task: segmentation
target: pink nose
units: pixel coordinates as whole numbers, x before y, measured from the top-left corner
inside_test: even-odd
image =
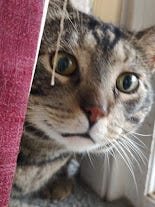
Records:
[[[97,107],[87,107],[86,106],[85,111],[91,124],[93,124],[99,120],[100,118],[105,116],[106,115],[106,111],[105,113],[104,109]]]

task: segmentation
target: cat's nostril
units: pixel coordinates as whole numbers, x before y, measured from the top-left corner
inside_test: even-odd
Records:
[[[102,117],[106,116],[106,113],[104,109],[97,107],[85,107],[85,109],[84,110],[87,115],[88,118],[91,125],[92,125],[98,121],[98,119],[100,119]]]

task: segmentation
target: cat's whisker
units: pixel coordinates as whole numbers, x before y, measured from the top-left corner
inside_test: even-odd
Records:
[[[138,137],[136,141],[135,139],[136,138],[131,135],[133,134],[130,134],[131,138],[128,139],[133,141],[132,142],[132,143],[139,147],[143,149],[147,149],[147,146],[143,143],[139,143],[141,140],[140,141]],[[122,136],[126,138],[128,136],[124,135]]]
[[[108,171],[109,173],[110,171],[110,165],[111,167],[110,162],[110,156],[112,156],[117,162],[117,160],[114,153],[112,149],[108,149],[108,146],[107,149],[102,151],[102,148],[105,149],[105,146],[101,147],[100,147],[99,151],[96,151],[95,154],[98,154],[96,155],[102,158],[102,156],[104,161],[105,159],[104,164],[105,166]],[[92,154],[94,154],[93,151]]]
[[[109,154],[113,157],[117,166],[118,166],[118,162],[117,157],[115,152],[115,148],[112,144],[113,141],[112,141],[107,138],[106,140],[110,142],[109,143],[113,146],[111,147],[110,148],[107,152]]]
[[[115,159],[116,162],[117,160],[117,159],[114,152],[113,147],[110,147],[109,149],[108,143],[105,147],[105,145],[101,146],[94,151],[91,152],[93,155],[94,153],[102,157],[103,155],[103,159],[107,159],[106,157],[108,156],[108,160],[110,155]],[[110,144],[110,140],[108,138],[104,138],[106,139],[104,140]]]
[[[123,148],[125,146],[121,146],[120,143],[116,140],[113,141],[116,151],[117,149],[117,151],[121,156],[122,157],[124,155],[126,159],[125,162],[129,168],[130,170],[131,166],[131,161],[128,156],[127,154]],[[122,151],[123,154],[121,154]]]
[[[132,145],[131,146],[128,142],[127,143],[125,139],[120,139],[120,142],[119,143],[128,151],[132,158],[137,164],[141,172],[142,172],[142,168],[140,164],[141,160],[143,164],[145,164],[144,161],[144,159],[140,156],[140,152],[139,148],[138,151],[135,150]],[[137,154],[137,158],[136,160],[136,156]]]
[[[131,131],[133,132],[130,133],[137,135],[145,137],[150,137],[154,134],[143,134]]]
[[[118,141],[115,140],[114,143],[115,143],[114,145],[116,150],[124,161],[129,170],[129,172],[131,173],[136,189],[137,194],[138,192],[138,188],[137,184],[136,179],[133,168],[133,165],[129,157],[123,148]]]
[[[75,53],[75,52],[73,48],[70,43],[64,40],[61,40],[61,45],[62,43],[63,47],[65,47],[69,48],[72,52],[74,55]]]
[[[84,154],[86,153],[79,153],[80,159],[78,158],[77,160],[80,164],[82,162],[86,155]],[[76,154],[75,152],[75,157],[77,157]]]
[[[148,150],[148,146],[139,138],[136,135],[133,134],[130,134],[132,136],[132,138],[136,140],[137,143],[137,145],[141,146],[143,148],[145,149]],[[140,142],[138,143],[138,142]],[[140,144],[139,144],[140,143]]]
[[[138,147],[137,146],[135,151],[133,147],[136,145],[133,142],[131,145],[131,141],[128,144],[127,140],[126,143],[122,138],[122,140],[118,142],[118,140],[110,141],[109,139],[108,142],[114,147],[112,148],[104,154],[103,154],[105,157],[106,160],[109,153],[113,156],[117,163],[116,155],[115,157],[116,153],[114,153],[114,149],[117,152],[125,163],[129,170],[131,174],[134,181],[137,193],[138,193],[137,183],[136,180],[135,175],[133,169],[133,164],[129,157],[125,151],[126,149],[132,157],[134,159],[138,166],[140,170],[141,171],[142,171],[142,167],[141,167],[139,162],[135,157],[131,151],[130,149],[131,149],[135,152],[134,153],[139,155],[139,159],[140,157],[143,163],[144,163],[143,157],[142,159],[141,156],[145,157]],[[130,140],[129,138],[128,139]]]
[[[124,135],[122,137],[121,135],[120,141],[125,144],[129,146],[127,147],[129,147],[133,150],[136,155],[138,155],[138,156],[143,163],[144,165],[148,160],[147,158],[140,148],[143,148],[143,145],[140,144],[132,139],[131,139],[128,137]]]
[[[133,140],[132,140],[127,137],[123,137],[126,139],[123,139],[123,142],[125,142],[134,150],[135,154],[137,154],[139,157],[143,162],[145,165],[145,162],[148,162],[148,158],[146,156],[139,147],[138,148],[136,141],[134,144]]]
[[[148,149],[148,148],[140,138],[138,138],[135,133],[133,133],[133,130],[130,131],[121,127],[119,125],[116,124],[116,125],[118,128],[122,129],[127,135],[131,135],[133,138],[136,139],[139,143],[136,144],[144,148]],[[123,136],[125,136],[123,135]],[[140,144],[139,144],[140,143]]]
[[[136,132],[132,130],[126,130],[129,134],[132,133],[130,134],[140,135],[138,136],[149,137],[153,135],[151,134],[143,134]],[[124,130],[125,130],[125,129],[124,128]]]
[[[76,26],[76,23],[75,25],[69,16],[68,18],[70,22],[77,34],[79,33],[78,30]]]
[[[105,154],[105,162],[106,160],[105,165],[107,166],[107,170],[110,174],[110,165],[111,167],[110,162],[109,153],[107,151]]]
[[[89,152],[88,151],[86,152],[89,160],[92,167],[95,168],[92,160]]]

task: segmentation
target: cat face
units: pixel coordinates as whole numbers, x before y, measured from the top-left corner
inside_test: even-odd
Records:
[[[50,4],[39,56],[29,101],[26,119],[34,126],[42,130],[50,139],[54,140],[69,151],[80,152],[93,150],[107,146],[112,142],[121,138],[125,138],[129,131],[136,129],[144,119],[150,109],[152,102],[152,91],[150,81],[151,75],[154,68],[155,40],[155,28],[149,30],[138,34],[137,36],[124,31],[111,25],[101,22],[93,17],[76,11],[70,5],[68,6],[64,25],[64,29],[61,40],[61,45],[56,64],[55,85],[51,87],[51,76],[58,35],[60,20],[61,6],[56,5],[53,0]]]

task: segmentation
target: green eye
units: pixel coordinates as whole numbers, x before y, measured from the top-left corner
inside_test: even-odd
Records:
[[[76,70],[77,66],[76,61],[74,57],[68,54],[63,52],[59,52],[58,55],[56,63],[56,72],[62,75],[66,76],[70,75]],[[52,58],[52,66],[54,62],[54,55]]]
[[[138,89],[139,85],[139,80],[137,76],[131,73],[125,73],[121,75],[117,78],[116,85],[118,90],[124,93],[129,93],[127,94],[133,93]]]

